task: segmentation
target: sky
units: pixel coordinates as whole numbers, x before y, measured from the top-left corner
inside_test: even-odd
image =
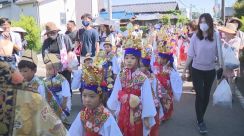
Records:
[[[119,5],[126,4],[143,3],[160,2],[170,1],[174,1],[178,2],[179,6],[179,8],[189,8],[191,3],[192,5],[193,3],[193,7],[192,11],[197,11],[201,13],[205,11],[206,12],[213,14],[213,8],[215,1],[215,0],[112,0],[112,5]],[[225,0],[225,5],[226,7],[231,6],[235,3],[236,0]],[[221,0],[217,0],[220,4],[221,2]]]

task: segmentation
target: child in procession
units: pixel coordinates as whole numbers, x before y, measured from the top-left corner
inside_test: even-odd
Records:
[[[135,38],[130,36],[124,41],[125,51],[124,62],[125,66],[117,77],[115,81],[114,88],[110,97],[107,103],[108,108],[114,112],[117,117],[119,127],[122,132],[123,136],[146,136],[150,134],[150,130],[155,123],[154,116],[156,115],[156,111],[155,106],[152,95],[150,82],[146,75],[140,71],[139,66],[141,55],[141,38]]]
[[[82,78],[84,82],[84,86],[82,88],[82,95],[83,107],[72,124],[69,130],[70,135],[75,136],[100,136],[98,135],[105,136],[122,136],[121,132],[113,116],[109,111],[109,110],[104,107],[103,102],[103,95],[107,88],[106,84],[107,83],[103,81],[103,70],[102,72],[99,68],[92,66],[87,66],[83,68],[83,73]]]
[[[83,74],[83,70],[81,69],[77,69],[79,70],[73,70],[72,73],[73,77],[72,79],[71,86],[72,90],[80,89],[79,90],[81,93],[84,84],[83,81],[82,76]],[[91,57],[87,56],[88,57],[85,57],[83,61],[82,68],[89,67],[87,66],[92,66],[93,64],[93,59]],[[82,92],[81,94],[81,100],[82,98]],[[82,99],[81,102],[82,104]]]
[[[61,63],[59,59],[57,58],[56,54],[50,54],[52,53],[48,54],[47,54],[44,59],[44,62],[46,65],[47,76],[45,80],[45,87],[52,93],[56,100],[56,101],[58,104],[62,109],[66,116],[68,116],[70,115],[71,105],[71,96],[69,83],[66,79],[65,77],[58,73],[60,71],[61,67]]]
[[[36,52],[35,52],[32,50],[26,50],[21,58],[19,63],[18,64],[18,68],[21,74],[24,78],[24,81],[27,82],[28,82],[29,90],[32,91],[37,91],[43,98],[47,97],[45,95],[45,89],[43,81],[38,77],[34,75],[37,71],[37,66],[38,60]]]
[[[144,48],[144,50],[142,50],[142,56],[140,65],[140,69],[147,77],[150,81],[150,86],[151,84],[153,98],[155,106],[157,113],[155,117],[154,116],[156,123],[152,128],[150,132],[149,136],[159,136],[160,117],[161,119],[163,116],[163,111],[162,106],[159,101],[156,90],[156,85],[157,81],[154,74],[153,73],[151,69],[150,62],[151,61],[152,49],[150,48]]]
[[[156,68],[155,73],[157,81],[157,94],[160,100],[160,102],[163,108],[163,112],[164,114],[163,118],[160,119],[163,121],[167,120],[172,116],[173,110],[173,93],[170,80],[170,74],[173,69],[174,69],[173,62],[174,62],[173,53],[171,53],[169,48],[165,45],[158,45],[158,55],[157,60],[154,64],[155,70]]]

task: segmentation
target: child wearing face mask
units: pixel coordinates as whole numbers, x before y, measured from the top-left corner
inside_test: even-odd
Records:
[[[84,82],[84,86],[82,88],[82,100],[83,106],[81,110],[72,124],[69,130],[70,135],[73,136],[122,136],[122,134],[113,116],[108,109],[104,107],[103,102],[103,96],[106,91],[107,88],[106,83],[103,79],[103,70],[102,72],[99,68],[92,66],[85,66],[83,69],[83,73],[82,78]]]
[[[125,66],[124,67],[116,78],[113,91],[107,103],[108,108],[114,112],[115,112],[118,122],[121,131],[124,136],[140,136],[144,135],[145,136],[150,134],[150,130],[155,123],[154,116],[156,115],[156,111],[155,106],[152,95],[150,82],[146,75],[141,72],[138,68],[140,60],[141,54],[141,38],[134,38],[130,35],[124,42],[125,50],[124,62]]]

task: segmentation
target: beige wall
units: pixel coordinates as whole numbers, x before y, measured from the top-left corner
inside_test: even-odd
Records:
[[[80,27],[82,25],[80,17],[85,13],[89,13],[90,14],[94,17],[97,17],[99,14],[100,9],[104,7],[104,3],[103,1],[105,0],[75,0],[75,6],[76,20],[77,26]]]

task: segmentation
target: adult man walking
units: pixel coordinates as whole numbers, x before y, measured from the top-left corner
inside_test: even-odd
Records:
[[[84,28],[80,29],[79,32],[78,36],[78,40],[80,43],[82,47],[81,51],[81,55],[82,57],[89,56],[94,57],[97,52],[99,52],[99,36],[97,30],[91,27],[92,16],[91,15],[86,13],[87,14],[82,15],[81,19],[83,24]]]

